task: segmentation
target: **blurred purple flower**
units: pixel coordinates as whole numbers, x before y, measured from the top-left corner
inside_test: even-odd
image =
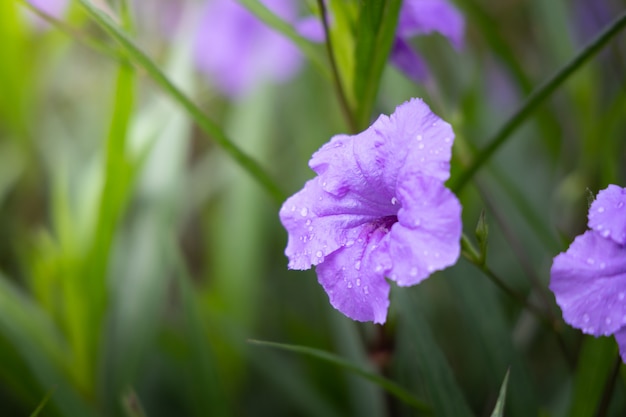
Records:
[[[199,69],[209,76],[220,91],[231,98],[242,96],[261,81],[285,82],[297,72],[302,62],[302,57],[298,49],[286,38],[263,23],[235,0],[209,0],[204,9],[196,39],[195,54]],[[297,25],[297,2],[290,0],[262,0],[263,4],[274,13],[286,21]],[[305,30],[311,30],[307,26]]]
[[[370,128],[356,135],[337,135],[315,153],[308,164],[318,175],[306,183],[303,189],[288,199],[280,209],[280,220],[288,232],[287,254],[290,269],[307,269],[315,265],[319,281],[326,291],[334,307],[354,320],[384,323],[386,319],[390,286],[385,276],[402,286],[414,285],[427,278],[434,271],[443,269],[455,263],[459,256],[461,228],[461,206],[454,194],[443,185],[449,176],[449,164],[454,134],[450,125],[436,116],[422,100],[413,99],[398,107],[391,116],[381,115]]]
[[[423,81],[428,73],[422,58],[411,48],[408,40],[412,37],[437,32],[449,39],[453,46],[459,50],[463,45],[464,20],[459,11],[446,0],[405,0],[401,8],[395,39],[390,58],[393,64],[403,72],[411,79],[417,82]]]
[[[607,189],[601,191],[589,209],[588,220],[589,230],[576,238],[567,251],[555,257],[551,270],[550,288],[555,295],[557,303],[562,308],[564,320],[572,326],[581,329],[584,333],[596,336],[615,335],[622,358],[626,363],[626,189],[610,184]]]
[[[58,19],[62,17],[68,5],[68,0],[28,0],[28,2],[40,10],[48,15]],[[33,23],[36,27],[41,28],[45,27],[49,24],[42,19],[38,16],[37,16],[32,13],[28,13]]]

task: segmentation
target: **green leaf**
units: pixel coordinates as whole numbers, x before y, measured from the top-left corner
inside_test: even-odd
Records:
[[[430,408],[426,403],[419,399],[402,387],[394,382],[377,374],[365,369],[361,366],[347,361],[340,357],[331,353],[310,347],[302,346],[255,340],[249,340],[249,342],[258,345],[280,349],[310,356],[340,367],[357,374],[371,381],[378,385],[389,393],[405,403],[423,412],[429,412]]]
[[[471,417],[472,413],[456,380],[451,367],[433,335],[429,324],[418,307],[419,303],[415,298],[410,295],[411,291],[404,289],[396,291],[392,288],[392,297],[399,306],[397,332],[397,364],[398,371],[415,386],[423,386],[432,405],[434,415],[441,417]]]
[[[538,107],[542,103],[586,62],[597,53],[616,35],[626,26],[626,11],[612,22],[607,25],[603,31],[583,48],[579,53],[547,80],[534,90],[528,97],[522,105],[502,127],[479,153],[461,176],[452,180],[451,189],[457,194],[461,191],[473,176],[510,137],[512,133],[528,119]]]
[[[274,199],[278,203],[284,201],[285,194],[262,166],[234,144],[234,143],[218,125],[205,115],[199,107],[192,102],[190,98],[181,91],[158,67],[123,31],[112,19],[87,0],[77,0],[90,17],[103,29],[122,46],[130,59],[143,68],[162,89],[175,101],[182,106],[199,127],[255,179]]]
[[[379,88],[383,72],[388,60],[395,36],[396,28],[402,0],[390,0],[386,1],[373,0],[361,2],[356,37],[355,62],[356,62],[353,92],[357,104],[356,111],[356,123],[359,130],[368,126]]]
[[[507,370],[502,384],[496,404],[492,413],[490,417],[503,417],[504,415],[505,402],[508,382],[510,370]]]

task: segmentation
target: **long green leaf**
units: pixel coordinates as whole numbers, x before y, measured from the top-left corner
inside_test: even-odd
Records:
[[[423,412],[429,412],[430,408],[426,403],[419,399],[402,387],[390,380],[343,359],[331,353],[310,347],[302,346],[255,340],[249,340],[249,342],[258,345],[270,347],[298,353],[313,357],[343,368],[359,375],[378,385],[397,398],[407,404]]]
[[[507,371],[502,384],[496,404],[492,413],[490,417],[503,417],[504,415],[505,402],[509,376],[509,371]]]
[[[461,176],[453,180],[451,187],[457,194],[462,190],[476,173],[503,144],[509,139],[511,135],[536,109],[549,96],[588,60],[597,53],[617,34],[626,26],[626,12],[624,12],[604,29],[601,33],[584,47],[574,58],[561,68],[551,77],[532,92],[523,104],[515,113],[502,127],[479,153],[467,169],[463,172]]]
[[[168,78],[148,56],[105,14],[87,0],[78,0],[81,5],[90,17],[96,22],[113,38],[119,43],[126,52],[131,60],[143,68],[162,89],[174,100],[183,107],[203,131],[210,137],[253,177],[258,181],[277,202],[281,202],[285,199],[285,195],[263,167],[257,162],[235,145],[218,125],[206,116],[196,104],[176,86]]]

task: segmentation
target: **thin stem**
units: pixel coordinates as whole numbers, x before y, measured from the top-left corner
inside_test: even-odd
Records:
[[[175,101],[182,106],[203,131],[209,136],[244,169],[279,203],[285,199],[285,195],[280,189],[264,168],[259,165],[255,160],[239,149],[218,125],[206,116],[198,106],[171,82],[152,60],[128,38],[124,32],[108,17],[87,0],[78,0],[89,16],[95,20],[104,30],[120,44],[127,53],[129,58],[144,69],[161,88]]]
[[[606,417],[610,404],[613,392],[615,391],[615,386],[619,372],[622,362],[621,356],[618,352],[614,365],[612,372],[609,375],[605,384],[602,397],[599,404],[594,417]]]
[[[325,42],[332,71],[332,77],[340,104],[345,117],[351,131],[355,133],[358,131],[356,122],[350,106],[342,83],[335,56],[328,22],[326,6],[325,5],[324,0],[318,0],[318,4],[320,9],[322,22],[324,29],[326,42]]]
[[[604,29],[601,33],[584,47],[575,57],[529,95],[525,102],[494,136],[486,147],[482,149],[465,172],[454,182],[451,188],[457,193],[462,190],[476,173],[505,142],[510,136],[533,112],[537,107],[590,58],[594,55],[613,37],[626,25],[626,11]]]

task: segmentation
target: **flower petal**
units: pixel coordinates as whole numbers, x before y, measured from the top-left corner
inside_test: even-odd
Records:
[[[567,251],[555,257],[551,270],[550,288],[555,295],[557,303],[562,308],[564,320],[571,325],[580,329],[585,333],[597,336],[612,334],[626,323],[626,248],[609,239],[605,239],[598,233],[591,230],[577,237]]]
[[[621,245],[626,244],[626,189],[615,185],[609,185],[607,188],[599,192],[596,199],[592,204],[590,208],[588,218],[589,218],[588,225],[591,229],[595,230],[606,238],[610,238]]]
[[[372,222],[378,222],[381,216],[376,207],[372,207],[360,201],[353,193],[340,197],[326,192],[322,187],[324,180],[321,176],[307,182],[301,191],[290,197],[283,205],[279,213],[282,224],[288,232],[288,243],[285,253],[289,259],[289,269],[307,269],[324,261],[325,257],[343,246],[351,246],[358,238],[360,233],[359,226]]]
[[[390,266],[390,261],[386,251],[387,229],[369,223],[359,228],[360,234],[355,244],[340,249],[328,256],[323,263],[319,264],[316,269],[320,283],[328,294],[331,305],[350,318],[360,321],[372,321],[376,323],[385,323],[389,303],[389,284],[384,277],[385,272]]]
[[[392,226],[389,243],[390,253],[393,264],[389,277],[402,287],[416,284],[428,277],[434,271],[443,269],[456,263],[460,252],[460,241],[462,229],[461,206],[456,196],[437,179],[423,176],[418,173],[407,173],[400,178],[398,189],[398,198],[402,206],[398,213],[398,222]]]
[[[455,48],[459,49],[463,46],[464,23],[463,17],[459,11],[446,0],[404,0],[400,14],[397,31],[397,35],[404,38],[422,34],[427,34],[433,32],[437,32],[448,38]]]
[[[396,38],[390,56],[391,62],[410,79],[417,83],[421,83],[427,78],[428,72],[426,66],[421,58],[411,47],[406,41],[401,38]]]

